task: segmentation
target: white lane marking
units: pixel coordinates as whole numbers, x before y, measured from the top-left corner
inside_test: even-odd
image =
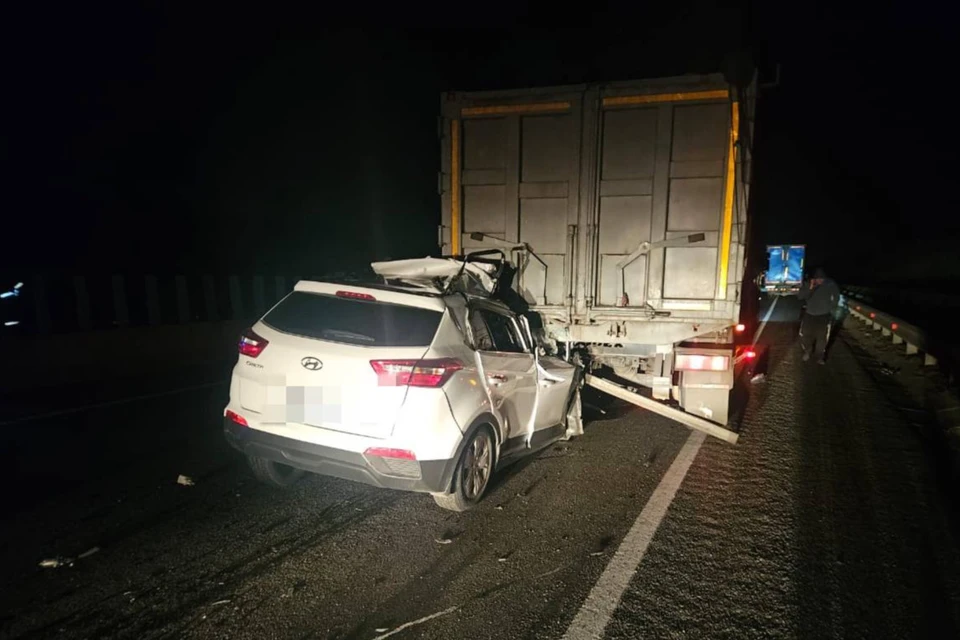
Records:
[[[779,299],[779,297],[775,297],[772,303],[760,324],[752,340],[752,346],[756,346],[774,310]],[[735,358],[735,364],[739,364],[745,357],[745,353],[742,353]]]
[[[647,549],[700,448],[706,437],[702,432],[692,431],[689,437],[622,542],[564,635],[564,640],[599,640],[643,558]]]
[[[42,414],[37,414],[0,422],[0,426],[6,426],[77,413],[89,410],[115,406],[155,398],[178,394],[227,384],[229,381],[216,381],[167,391],[130,397],[126,398],[59,410]]]
[[[459,605],[456,605],[442,611],[438,612],[432,614],[416,620],[402,624],[397,628],[382,635],[377,636],[372,640],[382,640],[413,626],[418,625],[431,620],[451,613],[459,609]]]

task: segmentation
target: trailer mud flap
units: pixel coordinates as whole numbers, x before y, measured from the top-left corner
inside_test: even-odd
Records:
[[[719,425],[633,392],[619,385],[591,375],[586,375],[586,384],[598,390],[678,422],[692,429],[696,429],[716,438],[735,445],[738,440],[738,434]]]

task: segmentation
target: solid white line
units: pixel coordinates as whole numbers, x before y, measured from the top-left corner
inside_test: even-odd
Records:
[[[40,414],[22,417],[6,421],[0,422],[0,426],[6,426],[77,413],[89,410],[115,406],[155,398],[178,394],[227,384],[227,381],[216,381],[167,391],[148,394],[76,407]]]
[[[448,614],[453,612],[459,609],[459,606],[453,606],[444,610],[410,622],[405,623],[393,630],[381,635],[377,636],[372,640],[382,640],[411,627]]]
[[[779,297],[775,297],[773,301],[755,334],[752,341],[752,346],[756,346],[766,326],[779,299]],[[744,354],[741,354],[735,358],[735,364],[739,364],[744,358]]]
[[[652,539],[665,515],[706,436],[698,431],[692,431],[682,448],[629,531],[564,635],[564,640],[599,640],[643,558]]]
[[[774,297],[773,301],[759,327],[753,339],[752,343],[756,345],[766,326],[780,298],[778,297]]]

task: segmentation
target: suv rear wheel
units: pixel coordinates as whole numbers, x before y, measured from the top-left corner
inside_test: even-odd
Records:
[[[460,512],[466,511],[481,500],[487,488],[494,469],[494,447],[493,438],[489,429],[480,427],[474,434],[461,455],[454,472],[452,492],[443,494],[432,494],[436,504],[444,509]]]
[[[279,488],[285,488],[292,485],[302,478],[305,473],[304,471],[287,465],[270,460],[254,456],[248,456],[247,459],[250,467],[257,479],[267,485]]]

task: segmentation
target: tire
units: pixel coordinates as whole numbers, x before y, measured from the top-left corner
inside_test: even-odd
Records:
[[[432,494],[437,505],[444,509],[457,512],[464,512],[476,505],[482,498],[489,485],[495,466],[494,440],[491,431],[483,426],[475,432],[464,449],[454,471],[451,493]]]
[[[264,484],[277,488],[286,488],[291,486],[301,479],[305,475],[304,471],[287,465],[270,460],[254,456],[247,456],[248,463],[255,477]]]

